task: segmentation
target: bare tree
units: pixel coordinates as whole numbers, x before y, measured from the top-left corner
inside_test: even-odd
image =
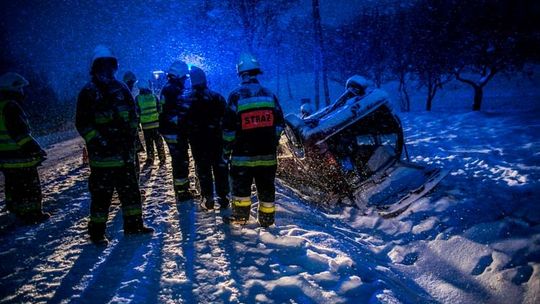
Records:
[[[326,63],[324,44],[320,12],[320,7],[319,0],[312,0],[313,19],[314,31],[315,44],[314,45],[314,73],[315,95],[315,105],[317,110],[320,106],[320,76],[322,72],[323,85],[325,105],[329,105],[330,101],[328,81],[328,71]]]
[[[467,78],[463,76],[465,70],[464,67],[456,69],[455,73],[456,79],[471,86],[474,91],[474,97],[472,109],[473,111],[477,111],[481,110],[484,92],[484,88],[497,73],[512,69],[517,66],[516,62],[511,58],[512,40],[508,39],[507,43],[501,44],[497,46],[489,42],[485,42],[481,45],[476,46],[476,56],[471,56],[471,60],[468,71],[469,71],[478,75],[478,79]]]

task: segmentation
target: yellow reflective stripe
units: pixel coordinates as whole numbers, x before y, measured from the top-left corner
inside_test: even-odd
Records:
[[[235,140],[236,134],[235,136],[235,131],[224,131],[222,137],[224,141],[231,142]]]
[[[258,211],[264,213],[275,213],[276,208],[274,202],[260,202],[259,205]]]
[[[124,161],[122,160],[90,160],[90,162],[89,162],[91,167],[104,168],[119,167],[123,167],[124,165]]]
[[[25,203],[21,202],[17,202],[13,207],[14,211],[20,214],[22,214],[31,213],[36,211],[41,210],[41,204],[38,202],[27,202]]]
[[[165,141],[165,142],[170,143],[178,143],[177,139],[177,135],[163,135],[163,137]]]
[[[181,186],[185,185],[189,183],[189,179],[188,178],[185,178],[181,179],[175,179],[174,181],[174,185],[177,186]]]
[[[17,145],[22,146],[27,143],[31,141],[33,138],[31,136],[27,136],[23,138],[17,142]]]
[[[236,197],[234,198],[233,199],[233,205],[237,207],[247,207],[251,206],[251,200],[248,196],[247,198],[244,197],[240,198]]]
[[[249,167],[266,166],[270,166],[277,165],[277,160],[275,155],[264,155],[260,156],[233,156],[231,160],[231,164],[234,166],[244,166]]]
[[[84,140],[87,142],[91,141],[91,140],[97,136],[97,132],[96,130],[92,130],[90,131],[84,135]]]
[[[90,216],[90,222],[97,223],[106,223],[108,218],[108,215],[103,215],[99,214],[101,215],[96,215]]]
[[[33,158],[35,159],[27,160],[28,159],[22,160],[9,160],[7,162],[1,163],[0,164],[0,168],[10,169],[15,168],[26,168],[36,166],[41,160],[41,158]]]
[[[142,127],[142,129],[149,129],[158,128],[159,126],[159,122],[157,121],[158,122],[145,123],[141,123]]]
[[[95,122],[98,124],[105,124],[111,122],[113,120],[112,117],[96,117]]]
[[[129,111],[119,111],[119,114],[126,122],[129,118]]]
[[[141,215],[142,213],[142,208],[138,206],[127,206],[122,209],[123,215],[124,216],[134,216]]]
[[[234,161],[234,160],[231,162],[233,166],[255,167],[264,166],[270,166],[277,165],[277,161],[276,160],[258,161]]]
[[[10,101],[6,100],[2,100],[1,102],[0,100],[0,151],[11,151],[18,150],[19,146],[17,142],[10,136],[7,130],[7,128],[5,124],[4,112],[4,108]]]
[[[271,102],[262,102],[248,103],[241,105],[238,106],[238,112],[244,111],[247,110],[262,108],[274,108],[274,103],[273,101]]]
[[[11,139],[9,140],[0,140],[0,151],[10,151],[19,150],[20,147],[12,140]]]

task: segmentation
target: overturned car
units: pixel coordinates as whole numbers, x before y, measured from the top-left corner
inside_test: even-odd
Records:
[[[312,201],[324,204],[344,203],[357,205],[361,209],[375,207],[382,217],[391,217],[400,214],[414,202],[433,189],[448,172],[437,168],[429,168],[403,160],[404,142],[403,130],[399,119],[393,112],[386,93],[382,90],[371,88],[370,82],[360,76],[353,76],[346,83],[346,92],[331,105],[311,115],[301,118],[293,114],[286,116],[285,136],[281,139],[279,159],[278,177],[287,185]]]

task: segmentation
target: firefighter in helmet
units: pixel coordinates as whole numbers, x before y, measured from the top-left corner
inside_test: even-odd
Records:
[[[223,155],[222,130],[221,125],[225,110],[226,104],[224,97],[208,88],[206,76],[203,70],[194,66],[190,70],[190,77],[192,90],[186,97],[189,101],[190,106],[189,115],[189,137],[190,145],[201,190],[202,202],[202,206],[207,209],[213,209],[215,201],[214,198],[214,183],[217,196],[216,200],[222,210],[227,208],[229,204],[228,196],[229,192],[228,175],[227,165],[224,161]]]
[[[25,94],[23,88],[29,84],[27,80],[18,74],[9,72],[0,76],[0,170],[5,176],[5,193],[6,209],[14,214],[25,222],[30,223],[38,222],[48,219],[51,215],[42,212],[42,197],[40,181],[37,168],[45,159],[46,153],[31,135],[26,115],[20,104],[25,100]]]
[[[159,126],[159,114],[161,111],[161,105],[157,97],[153,94],[148,85],[148,83],[143,81],[144,82],[138,82],[139,91],[139,95],[136,96],[136,103],[140,121],[141,127],[143,131],[145,141],[147,157],[146,162],[148,164],[153,164],[154,160],[154,145],[156,146],[158,157],[160,161],[160,165],[165,165],[165,152],[163,140],[158,130]]]
[[[76,128],[85,141],[89,157],[89,163],[91,171],[89,179],[89,190],[91,195],[90,218],[88,229],[91,241],[98,244],[108,244],[105,233],[109,210],[114,190],[118,192],[119,197],[122,207],[124,234],[152,233],[154,229],[144,226],[142,212],[142,204],[135,164],[136,159],[135,140],[137,133],[138,120],[134,100],[127,86],[114,78],[118,67],[118,61],[108,48],[104,46],[98,46],[95,50],[90,72],[91,80],[83,87],[78,97],[76,115]]]
[[[162,90],[161,95],[161,99],[163,105],[159,120],[159,130],[168,146],[171,158],[174,190],[177,202],[187,201],[193,198],[190,188],[189,177],[189,163],[187,129],[187,123],[186,118],[189,107],[188,100],[184,99],[185,82],[188,76],[189,72],[187,64],[181,61],[176,61],[170,67],[167,72],[168,81]]]
[[[251,202],[250,198],[252,182],[255,182],[259,204],[258,211],[258,222],[263,227],[268,227],[274,223],[275,213],[275,177],[277,166],[277,147],[284,125],[283,113],[277,98],[271,91],[260,84],[257,78],[262,72],[258,61],[251,54],[242,54],[237,65],[237,72],[241,80],[240,86],[230,94],[223,123],[223,137],[225,145],[224,152],[226,160],[230,162],[230,173],[233,199],[232,206],[232,220],[241,224],[247,222],[250,214]]]

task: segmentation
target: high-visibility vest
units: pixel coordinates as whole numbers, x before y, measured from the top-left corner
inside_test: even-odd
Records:
[[[152,94],[141,94],[137,96],[137,102],[141,113],[140,118],[140,122],[143,129],[151,129],[159,127],[159,114],[157,108],[157,101],[156,97]]]
[[[6,119],[4,111],[6,105],[12,101],[5,100],[0,102],[0,169],[6,169],[29,168],[38,165],[42,160],[42,156],[29,156],[21,151],[21,147],[28,142],[35,139],[28,135],[16,140],[10,136],[5,123]]]

